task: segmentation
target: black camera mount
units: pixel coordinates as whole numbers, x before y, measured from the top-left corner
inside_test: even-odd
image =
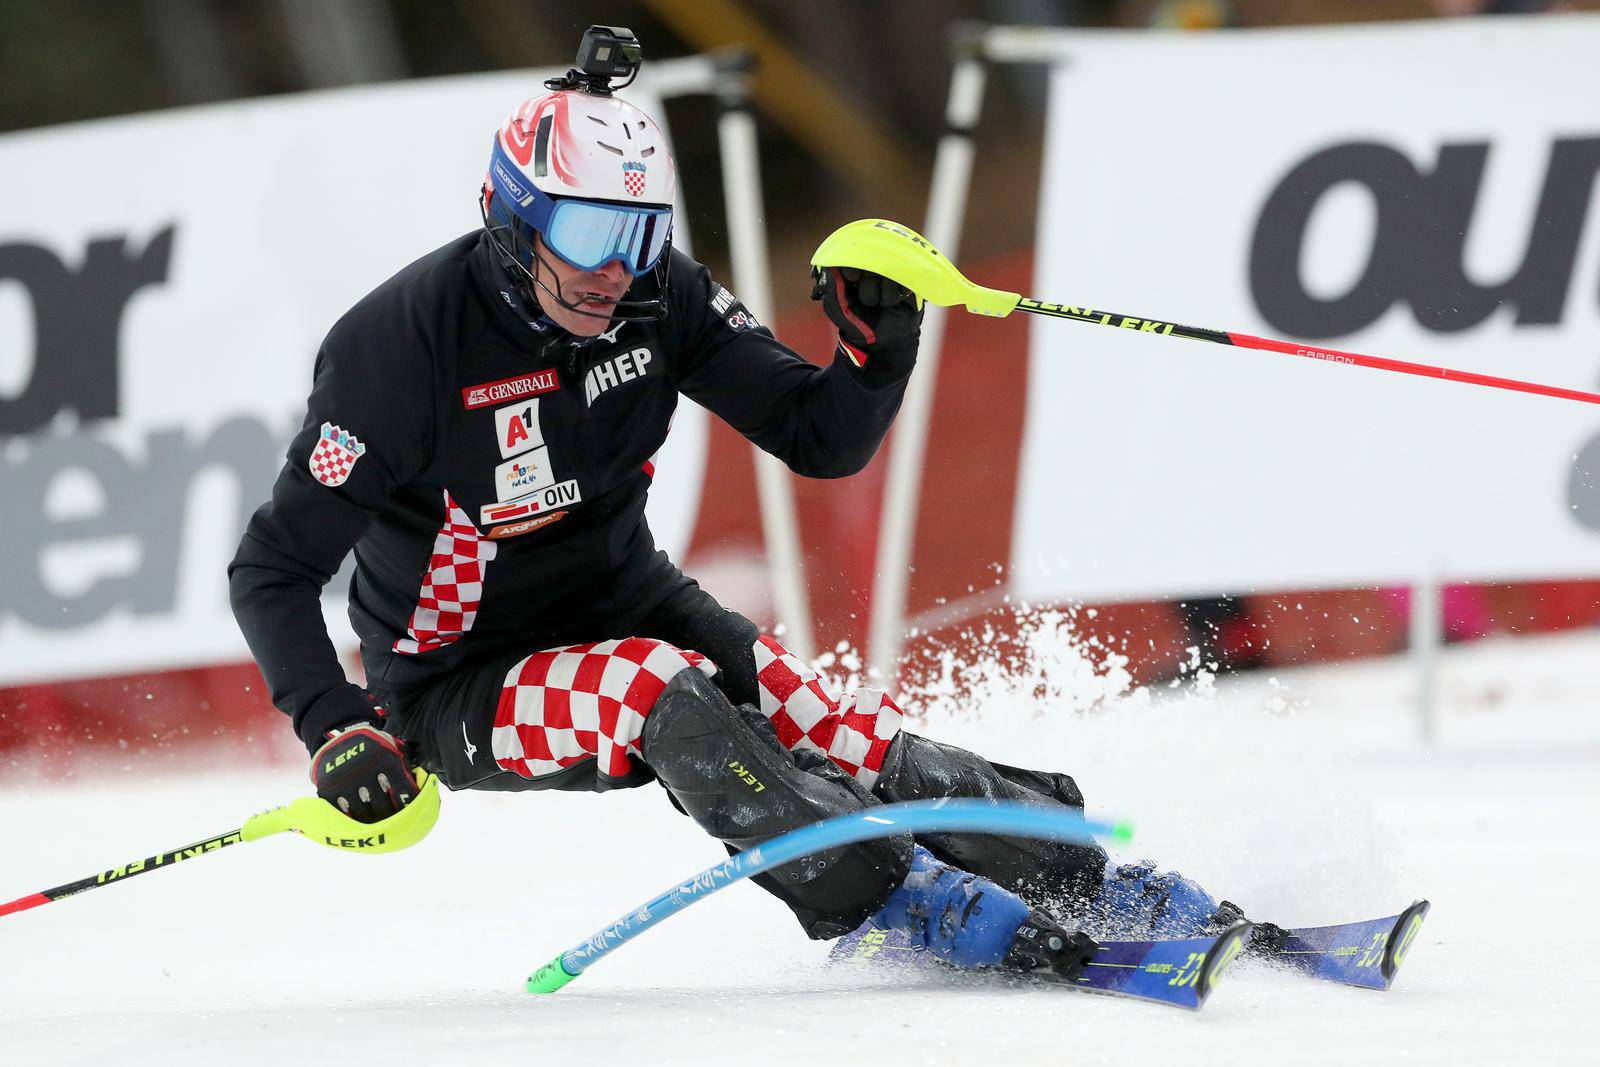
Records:
[[[591,25],[581,38],[574,67],[564,76],[548,79],[544,84],[551,90],[574,90],[605,96],[632,83],[642,66],[642,48],[636,36],[626,27]],[[626,78],[619,85],[612,85],[612,78]]]

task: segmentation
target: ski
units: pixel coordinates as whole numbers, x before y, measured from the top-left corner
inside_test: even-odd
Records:
[[[985,972],[1026,981],[1040,981],[1092,992],[1111,994],[1198,1010],[1205,1003],[1226,968],[1244,951],[1252,926],[1240,921],[1218,936],[1166,941],[1099,941],[1096,956],[1074,980],[1041,974],[1021,975],[1010,972]],[[838,963],[868,963],[920,970],[942,970],[948,973],[975,973],[957,971],[911,941],[903,931],[881,930],[866,924],[835,942],[829,960]]]
[[[1418,933],[1430,907],[1427,900],[1418,900],[1397,915],[1370,920],[1322,927],[1285,929],[1282,945],[1259,950],[1264,957],[1316,978],[1382,991],[1389,988]]]

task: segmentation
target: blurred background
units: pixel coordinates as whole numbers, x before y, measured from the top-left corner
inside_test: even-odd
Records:
[[[592,5],[540,0],[171,0],[108,3],[62,0],[44,4],[0,0],[0,132],[190,105],[350,85],[568,64],[582,28],[599,21],[630,26],[656,59],[741,45],[757,56],[756,96],[774,261],[780,278],[802,276],[819,227],[892,209],[901,216],[920,218],[944,111],[950,26],[963,20],[1004,25],[1182,30],[1308,25],[1544,11],[1600,11],[1597,0],[1054,0],[705,0],[622,0]],[[1036,198],[1046,82],[1042,69],[1008,68],[991,88],[979,136],[995,194],[974,202],[967,240],[969,253],[983,255],[1026,248],[1033,240],[1033,218],[1005,207]],[[689,188],[702,260],[722,266],[720,174],[706,166]],[[710,101],[703,98],[668,104],[676,139],[686,159],[716,158]],[[798,281],[776,287],[785,308],[804,299],[805,285]]]
[[[950,35],[962,23],[1129,30],[1150,35],[1227,33],[1271,27],[1464,19],[1600,10],[1600,2],[1433,0],[1169,0],[1163,3],[1098,0],[624,0],[594,5],[544,0],[160,0],[118,3],[0,0],[0,146],[35,144],[44,127],[323,90],[567,65],[582,29],[595,21],[632,27],[652,61],[739,46],[754,55],[753,92],[777,335],[819,362],[829,355],[829,329],[807,296],[807,260],[821,237],[847,219],[882,215],[921,225],[950,85]],[[999,656],[1020,615],[1011,575],[1030,334],[1025,322],[986,323],[964,317],[950,320],[923,474],[923,500],[985,500],[987,514],[926,504],[918,514],[904,618],[911,635],[900,681],[924,679],[951,647],[971,647],[975,631]],[[1411,644],[1412,587],[1376,573],[1369,579],[1283,588],[1248,585],[1072,599],[1075,633],[1092,658],[1126,672],[1132,684],[1162,684],[1194,675],[1399,654]],[[225,746],[249,743],[262,728],[292,742],[265,703],[253,666],[239,658],[145,669],[99,668],[92,637],[69,672],[33,671],[15,635],[26,611],[0,611],[0,664],[10,657],[0,694],[0,773],[67,773],[70,754],[103,747],[124,758],[163,759],[193,738]],[[1027,292],[1036,270],[1050,81],[1043,65],[994,64],[974,138],[978,166],[961,229],[961,265],[972,278]],[[866,473],[842,483],[794,482],[817,645],[847,670],[866,641],[886,460],[882,454]],[[683,564],[726,601],[767,625],[776,624],[750,450],[731,430],[713,422],[705,432],[705,476]],[[1453,643],[1595,626],[1600,620],[1600,582],[1564,563],[1514,580],[1442,581],[1440,640]],[[671,96],[664,104],[683,175],[695,255],[726,279],[730,255],[714,96]],[[1202,429],[1190,455],[1223,511],[1234,495],[1264,491],[1236,479],[1226,455],[1210,457]],[[0,311],[12,400],[31,334],[20,299]],[[403,168],[408,143],[408,114],[398,108],[359,133],[391,149],[379,166]],[[1187,313],[1169,293],[1105,292],[1131,312]],[[16,219],[73,209],[51,201],[16,203],[21,172],[0,170]],[[114,182],[118,159],[62,155],[61,169],[91,168]],[[8,456],[46,447],[36,426],[7,440]],[[306,257],[354,235],[306,235]],[[1253,131],[1241,127],[1218,152],[1248,152]],[[308,363],[319,333],[308,325],[305,346],[283,357]],[[1095,500],[1085,497],[1073,523],[1100,523]],[[475,135],[486,141],[500,113],[477,114]],[[1095,125],[1097,101],[1076,101],[1080,121]],[[0,246],[28,235],[21,221],[0,231]],[[1354,136],[1377,124],[1355,114],[1343,126]],[[345,187],[326,189],[328,199],[379,195]],[[471,210],[476,177],[461,185],[462,210]],[[1147,523],[1164,523],[1159,501],[1146,501]],[[406,204],[386,207],[403,231]],[[1217,318],[1221,328],[1271,327]],[[342,306],[366,291],[352,282]],[[1069,545],[1074,527],[1055,531]]]

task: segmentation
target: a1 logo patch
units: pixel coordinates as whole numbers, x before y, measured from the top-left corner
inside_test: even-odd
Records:
[[[544,444],[539,418],[539,399],[534,399],[526,404],[503,407],[494,412],[498,444],[502,458],[512,457]]]

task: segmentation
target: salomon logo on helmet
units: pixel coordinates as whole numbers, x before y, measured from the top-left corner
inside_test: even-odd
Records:
[[[495,180],[495,186],[507,196],[520,203],[525,204],[530,199],[530,195],[525,187],[517,182],[499,158],[492,160],[492,168]]]

